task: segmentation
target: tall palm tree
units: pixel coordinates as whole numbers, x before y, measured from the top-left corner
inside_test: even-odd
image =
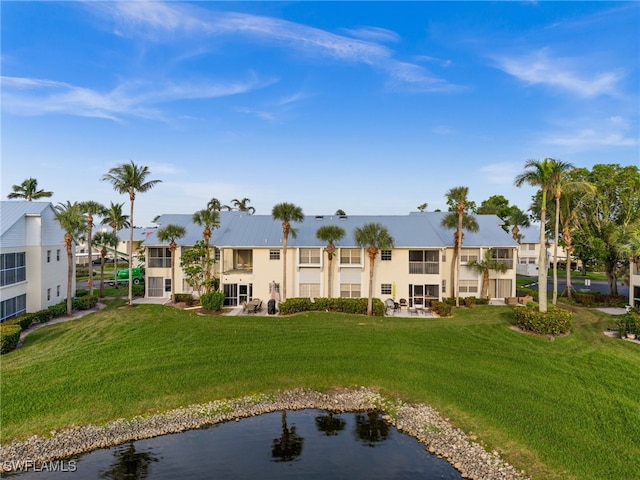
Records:
[[[193,222],[204,227],[203,236],[206,247],[206,254],[204,278],[205,293],[210,293],[212,285],[211,258],[210,251],[210,242],[213,234],[212,230],[220,227],[220,216],[218,211],[208,208],[195,212],[192,218]]]
[[[356,243],[360,246],[367,249],[369,260],[369,286],[367,310],[367,315],[373,315],[373,310],[372,304],[374,285],[374,274],[375,260],[376,256],[380,250],[387,250],[392,248],[394,244],[394,239],[386,227],[378,223],[368,223],[360,227],[356,228],[354,234]]]
[[[113,234],[117,239],[117,232],[125,228],[129,228],[130,224],[128,220],[129,216],[123,214],[122,209],[125,203],[115,203],[111,202],[110,207],[106,208],[101,223],[104,225],[109,225],[113,230]],[[115,288],[118,288],[117,274],[118,266],[117,242],[113,249],[114,271]]]
[[[250,199],[245,197],[246,198],[240,199],[242,200],[236,199],[232,199],[231,202],[235,209],[242,212],[247,212],[250,214],[254,214],[255,212],[255,208],[251,206],[248,206],[248,204],[251,200]]]
[[[76,202],[72,203],[68,201],[66,204],[60,203],[55,207],[55,218],[65,232],[64,237],[64,241],[67,254],[68,266],[67,297],[67,315],[72,315],[72,310],[73,268],[73,244],[74,238],[78,237],[83,232],[85,224],[85,219],[80,205]]]
[[[479,228],[476,220],[469,211],[472,205],[468,200],[468,187],[461,186],[450,189],[446,195],[448,203],[450,207],[450,211],[443,219],[441,223],[444,228],[455,229],[454,238],[454,256],[452,264],[452,292],[455,299],[456,306],[459,306],[459,280],[460,258],[464,234],[463,229],[472,232],[477,232]]]
[[[555,160],[552,163],[553,181],[553,192],[555,203],[554,245],[553,266],[553,291],[552,302],[554,306],[557,302],[558,281],[557,278],[557,260],[559,235],[560,205],[560,199],[562,195],[563,188],[566,183],[565,178],[567,173],[574,169],[574,167],[571,163]]]
[[[38,190],[37,185],[37,180],[34,178],[28,178],[19,185],[13,185],[12,188],[13,192],[8,194],[6,198],[13,199],[24,199],[28,201],[36,200],[42,198],[47,198],[52,196],[53,192],[50,191]]]
[[[493,258],[493,249],[488,249],[485,251],[484,258],[480,261],[471,261],[468,263],[468,267],[473,269],[482,275],[482,281],[481,294],[482,298],[489,298],[489,275],[491,270],[503,273],[507,271],[508,267],[505,263]]]
[[[100,266],[100,298],[104,297],[104,266],[106,257],[108,252],[107,248],[116,248],[118,243],[118,238],[112,232],[97,232],[93,238],[93,244],[97,245],[97,247],[101,249],[100,252],[101,261]]]
[[[323,249],[327,252],[328,260],[328,290],[327,294],[328,298],[332,298],[332,262],[336,249],[334,242],[341,240],[346,234],[345,230],[339,226],[331,225],[326,225],[319,228],[316,232],[316,237],[320,240],[327,242],[327,246]]]
[[[162,180],[146,180],[150,173],[148,166],[139,166],[132,161],[129,163],[124,163],[110,169],[108,173],[102,176],[101,180],[110,182],[115,190],[121,194],[128,194],[130,201],[129,229],[128,258],[129,260],[128,303],[131,307],[133,298],[132,289],[133,284],[132,277],[133,269],[132,271],[133,248],[134,204],[137,192],[143,193],[149,191]]]
[[[165,242],[168,241],[171,254],[171,301],[175,303],[175,253],[177,249],[176,240],[185,236],[186,234],[186,229],[179,225],[169,224],[157,231],[157,238],[161,241]]]
[[[525,172],[516,176],[515,185],[519,187],[526,183],[532,186],[536,186],[540,188],[541,195],[540,216],[540,228],[538,270],[538,291],[539,311],[543,313],[547,311],[548,298],[547,297],[547,267],[545,238],[545,234],[547,203],[547,198],[554,194],[555,190],[555,160],[550,158],[545,158],[543,161],[532,159],[525,161]]]
[[[94,219],[93,215],[104,215],[105,207],[97,201],[84,201],[79,204],[80,208],[86,216],[87,230],[88,265],[89,271],[89,277],[88,281],[89,287],[89,294],[93,295],[94,288],[93,283],[92,243]]]
[[[217,198],[213,197],[207,204],[207,209],[213,210],[216,211],[220,211],[223,207],[219,200]]]
[[[275,205],[272,209],[272,217],[276,220],[280,220],[282,223],[283,239],[283,268],[282,301],[283,303],[286,299],[286,293],[287,281],[286,277],[287,269],[287,251],[288,239],[290,234],[294,239],[296,236],[296,230],[291,226],[291,222],[302,222],[304,219],[304,214],[302,208],[290,203],[283,202]]]
[[[521,226],[529,227],[530,225],[529,217],[521,210],[518,208],[516,208],[511,211],[507,220],[509,225],[513,228],[511,228],[512,238],[519,243],[523,237],[519,233]]]

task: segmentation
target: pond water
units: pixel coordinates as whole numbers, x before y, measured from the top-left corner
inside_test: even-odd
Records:
[[[447,462],[429,453],[421,443],[386,423],[378,412],[331,413],[326,411],[309,409],[298,411],[281,411],[215,425],[208,428],[136,441],[107,449],[94,451],[64,462],[67,472],[31,471],[9,475],[10,478],[31,479],[173,479],[179,478],[200,479],[360,479],[383,479],[460,480],[462,476]]]

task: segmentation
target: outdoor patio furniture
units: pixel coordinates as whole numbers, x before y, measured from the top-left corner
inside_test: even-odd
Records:
[[[388,298],[390,299],[385,300],[385,309],[386,315],[393,315],[395,312],[396,308],[396,304],[393,300],[393,299]]]
[[[400,308],[406,308],[408,304],[406,299],[405,298],[401,298],[400,300],[399,298],[399,304]]]
[[[253,298],[247,305],[248,314],[249,313],[256,313],[262,310],[262,301],[258,298]]]

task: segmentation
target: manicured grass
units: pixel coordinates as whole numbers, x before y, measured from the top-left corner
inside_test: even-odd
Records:
[[[578,310],[574,334],[551,341],[511,330],[512,307],[480,307],[458,311],[452,319],[383,318],[317,313],[286,317],[247,317],[205,316],[156,305],[142,305],[131,308],[112,308],[70,322],[49,326],[30,334],[22,348],[1,358],[1,440],[22,439],[72,425],[103,422],[223,398],[301,387],[324,390],[339,387],[367,386],[379,389],[383,395],[430,404],[467,432],[472,432],[489,448],[498,448],[511,463],[538,479],[637,479],[640,440],[640,349],[637,345],[603,336],[602,332],[615,322],[610,316],[594,311]]]

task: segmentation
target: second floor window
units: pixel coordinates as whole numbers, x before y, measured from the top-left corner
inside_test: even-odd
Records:
[[[171,252],[169,248],[162,248],[150,247],[149,249],[148,264],[149,268],[171,268]]]
[[[409,274],[439,274],[439,250],[409,250]]]
[[[16,252],[14,253],[0,254],[0,286],[10,285],[16,283],[22,282],[26,280],[26,252]]]
[[[314,248],[300,248],[299,251],[299,264],[311,264],[320,265],[320,249]]]
[[[342,248],[340,251],[340,265],[362,265],[361,254],[361,249],[355,249]]]

